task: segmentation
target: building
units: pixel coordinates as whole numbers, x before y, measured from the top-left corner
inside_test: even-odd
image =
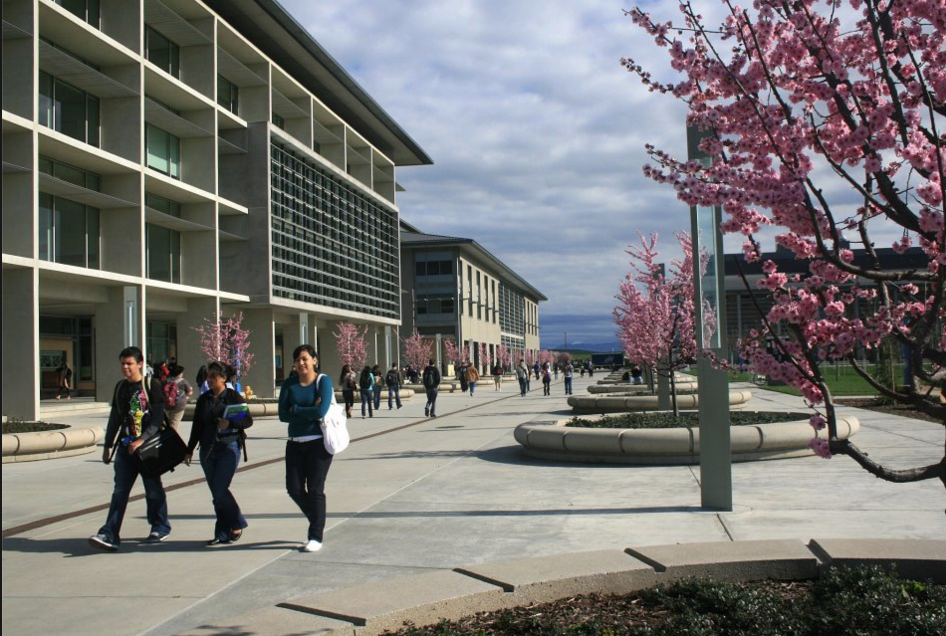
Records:
[[[327,370],[338,366],[331,331],[340,320],[369,326],[371,353],[382,364],[396,359],[401,305],[396,167],[431,164],[429,156],[274,0],[5,0],[3,4],[3,414],[36,418],[41,400],[55,392],[55,368],[63,358],[74,370],[79,393],[107,401],[119,373],[116,356],[125,345],[138,345],[154,361],[175,356],[191,376],[203,362],[196,328],[220,312],[227,316],[242,312],[257,361],[243,380],[262,396],[271,395],[290,367],[289,354],[302,341],[317,344]]]
[[[473,239],[426,234],[402,220],[401,225],[401,281],[403,292],[410,300],[406,301],[401,330],[401,339],[411,336],[414,331],[436,343],[435,350],[444,366],[442,341],[449,338],[461,346],[467,358],[486,372],[485,363],[481,358],[481,344],[491,360],[496,360],[499,347],[504,344],[511,352],[539,351],[539,302],[549,300],[545,296]]]

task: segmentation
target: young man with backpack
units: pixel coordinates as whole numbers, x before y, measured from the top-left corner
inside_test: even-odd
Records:
[[[393,401],[396,400],[397,408],[401,410],[402,406],[399,394],[399,390],[402,382],[400,373],[395,362],[385,376],[385,384],[388,390],[388,402],[389,410],[393,409]]]
[[[426,391],[427,401],[425,407],[425,416],[433,417],[437,417],[435,413],[436,402],[441,378],[440,372],[435,365],[434,360],[430,359],[422,374],[423,382]]]
[[[362,420],[366,415],[366,404],[368,417],[373,417],[373,388],[375,381],[374,377],[369,366],[364,366],[359,377],[359,386],[361,401]]]
[[[177,431],[185,411],[189,397],[193,394],[193,388],[182,376],[185,368],[176,364],[170,368],[170,377],[163,387],[164,402],[170,427]]]
[[[108,464],[114,459],[114,487],[106,521],[97,534],[90,537],[89,542],[92,547],[112,552],[118,551],[120,543],[120,531],[131,491],[140,473],[140,463],[133,455],[143,443],[161,431],[165,410],[162,386],[158,379],[145,377],[142,351],[137,347],[126,347],[119,356],[123,378],[115,388],[104,441],[103,463]],[[160,477],[142,476],[147,506],[147,519],[152,529],[144,543],[159,543],[166,540],[171,531],[168,515],[166,495]]]

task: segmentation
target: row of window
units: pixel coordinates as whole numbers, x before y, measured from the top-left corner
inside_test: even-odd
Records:
[[[416,313],[418,316],[429,315],[446,315],[455,316],[456,309],[455,298],[451,295],[446,295],[442,296],[430,296],[417,299],[415,303]]]
[[[279,144],[273,143],[271,148],[273,177],[271,182],[273,293],[277,296],[381,316],[396,318],[400,312],[400,293],[396,268],[398,250],[397,213],[382,207]]]
[[[439,260],[437,261],[417,261],[415,264],[415,273],[417,277],[430,276],[453,275],[453,260]]]

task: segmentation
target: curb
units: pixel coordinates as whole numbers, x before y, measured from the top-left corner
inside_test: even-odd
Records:
[[[519,424],[514,431],[514,436],[527,456],[545,460],[577,462],[664,465],[694,465],[700,462],[700,428],[640,429],[617,429],[566,427],[563,420],[555,424]],[[789,422],[730,427],[730,443],[732,462],[739,462],[789,458],[813,455],[808,445],[815,435],[807,420]],[[852,416],[838,417],[838,437],[846,440],[860,429],[859,420]],[[827,440],[827,430],[817,431],[817,437]]]
[[[807,545],[800,540],[773,540],[682,544],[618,549],[520,559],[441,570],[302,597],[184,632],[191,635],[319,633],[325,636],[374,636],[386,630],[399,630],[406,620],[418,626],[431,625],[443,620],[457,620],[470,614],[556,600],[585,593],[627,594],[659,584],[692,577],[707,577],[723,581],[784,580],[816,579],[829,568],[862,565],[893,566],[901,577],[946,583],[946,542],[925,540],[811,539]]]
[[[93,452],[96,445],[104,438],[104,429],[98,425],[79,427],[71,427],[59,430],[21,433],[2,434],[2,463],[8,463],[43,460],[79,455]]]

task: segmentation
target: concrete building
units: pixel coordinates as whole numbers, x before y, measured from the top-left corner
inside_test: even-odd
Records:
[[[401,282],[405,299],[401,338],[409,337],[415,329],[420,335],[433,341],[440,362],[444,365],[442,342],[448,338],[461,345],[467,358],[476,364],[482,373],[488,370],[481,356],[481,344],[493,362],[500,346],[505,345],[511,352],[539,351],[539,302],[549,300],[539,291],[473,239],[427,234],[402,220],[401,225]]]
[[[338,367],[331,330],[341,320],[368,326],[371,357],[385,365],[395,359],[401,310],[396,167],[431,164],[430,158],[285,10],[271,0],[3,0],[3,302],[3,414],[37,418],[41,399],[55,393],[55,368],[62,359],[73,368],[79,393],[107,401],[118,375],[117,354],[125,345],[138,345],[155,361],[174,355],[191,377],[203,361],[195,328],[217,315],[243,314],[243,326],[251,329],[256,363],[244,379],[261,396],[271,395],[291,366],[290,353],[302,341],[319,347],[327,370]]]

